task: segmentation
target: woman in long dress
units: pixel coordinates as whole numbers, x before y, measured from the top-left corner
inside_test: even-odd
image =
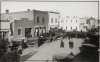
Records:
[[[62,39],[61,40],[60,48],[64,48],[64,43]]]

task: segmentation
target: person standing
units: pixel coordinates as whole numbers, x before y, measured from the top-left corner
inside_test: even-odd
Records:
[[[69,48],[71,48],[71,50],[74,46],[74,44],[72,40],[71,39],[70,37],[69,42]]]
[[[64,48],[64,43],[62,38],[61,41],[60,48]]]

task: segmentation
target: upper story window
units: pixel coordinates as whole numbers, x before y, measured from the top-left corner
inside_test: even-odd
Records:
[[[18,29],[18,35],[21,35],[21,29]]]
[[[63,20],[61,20],[61,23],[63,23]]]
[[[66,22],[68,21],[67,19]]]
[[[77,31],[77,26],[76,29]]]
[[[39,23],[39,16],[37,16],[37,23]]]
[[[67,27],[66,25],[66,29],[67,31]]]
[[[77,20],[76,21],[77,23]]]
[[[42,19],[42,23],[46,22],[45,21],[44,16]]]
[[[84,25],[84,23],[80,23],[80,25]]]
[[[28,20],[28,18],[21,18],[21,20]]]
[[[71,28],[72,30],[72,27]]]
[[[51,23],[53,23],[53,18],[51,18]]]
[[[72,23],[72,20],[71,21]]]
[[[57,17],[55,20],[55,23],[57,23]]]

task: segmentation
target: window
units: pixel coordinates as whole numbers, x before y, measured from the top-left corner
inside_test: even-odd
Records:
[[[77,26],[76,29],[77,31]]]
[[[76,21],[77,23],[77,20]]]
[[[89,24],[90,24],[90,20],[87,20],[86,23]]]
[[[67,23],[67,20],[66,21]]]
[[[25,28],[25,37],[32,37],[31,32],[31,28]]]
[[[71,28],[72,30],[72,27]]]
[[[63,23],[63,20],[61,20],[61,23]]]
[[[45,21],[44,16],[42,19],[42,23],[46,22]]]
[[[57,23],[57,17],[55,20],[55,23]]]
[[[71,21],[72,23],[72,20]]]
[[[80,25],[84,25],[84,23],[80,23]]]
[[[67,31],[67,27],[66,25],[66,29]]]
[[[39,17],[37,17],[37,23],[39,23]]]
[[[51,18],[51,23],[53,23],[53,18]]]
[[[28,20],[28,18],[21,18],[21,20]]]
[[[18,35],[21,35],[21,29],[18,29]]]

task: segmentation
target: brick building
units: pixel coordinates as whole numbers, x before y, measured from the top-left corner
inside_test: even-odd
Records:
[[[27,11],[13,12],[9,12],[9,10],[6,10],[6,13],[1,14],[1,20],[9,20],[10,22],[9,26],[10,24],[9,34],[9,39],[12,40],[10,39],[17,40],[15,39],[19,40],[28,37],[26,38],[35,37],[41,35],[44,33],[50,32],[49,31],[52,26],[52,24],[53,24],[54,27],[58,27],[59,15],[59,13],[55,12],[43,11],[37,10],[33,10],[27,9]],[[52,17],[54,19],[54,23],[53,23],[49,23],[52,21]]]

